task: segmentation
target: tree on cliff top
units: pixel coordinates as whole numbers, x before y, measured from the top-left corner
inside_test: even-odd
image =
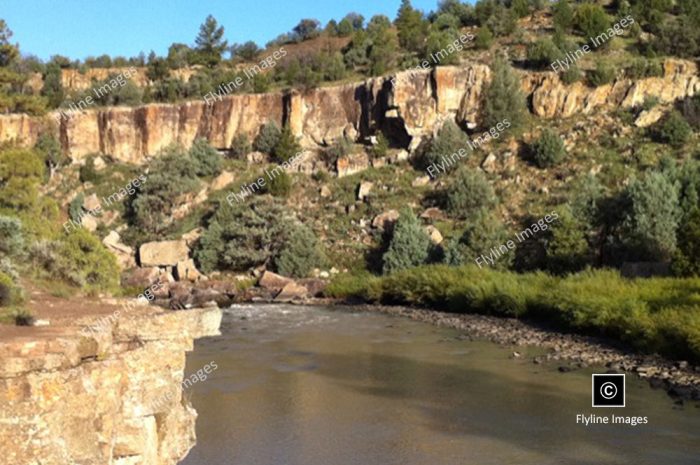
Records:
[[[212,67],[220,62],[222,53],[227,49],[228,45],[227,41],[223,39],[224,31],[224,27],[219,25],[215,18],[211,14],[200,27],[199,33],[195,41],[196,45],[197,57],[199,63]]]
[[[410,0],[402,0],[395,22],[398,32],[399,42],[401,46],[410,51],[417,52],[421,51],[427,36],[428,28],[428,23],[424,20],[423,15],[420,11],[413,8]]]

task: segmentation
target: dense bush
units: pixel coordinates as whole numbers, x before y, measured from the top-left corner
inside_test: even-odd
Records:
[[[407,50],[414,52],[419,52],[423,48],[428,32],[428,22],[423,18],[423,14],[412,6],[410,0],[402,0],[395,22],[395,25],[398,31],[398,37],[400,45]]]
[[[426,263],[429,256],[431,244],[430,239],[413,212],[409,208],[404,208],[401,212],[400,216],[395,225],[389,246],[386,252],[383,256],[383,272],[387,274]]]
[[[201,237],[195,250],[194,255],[201,269],[206,273],[217,270],[246,271],[251,268],[270,262],[279,255],[291,226],[286,210],[280,205],[264,197],[254,196],[248,202],[231,204],[223,203],[219,206]]]
[[[189,151],[189,155],[194,163],[195,173],[198,176],[215,176],[221,173],[222,169],[223,158],[218,152],[217,150],[210,146],[207,140],[202,138],[198,138],[194,142]]]
[[[485,27],[480,27],[475,37],[474,44],[476,48],[482,50],[486,50],[490,48],[493,42],[494,38],[493,34],[489,28]]]
[[[22,294],[20,288],[16,284],[11,277],[0,271],[0,307],[7,307],[15,305],[21,302],[22,298]]]
[[[292,188],[292,179],[290,175],[285,171],[281,171],[271,178],[268,177],[265,188],[266,192],[270,194],[275,197],[279,197],[284,198],[288,197],[291,192]]]
[[[572,27],[574,23],[574,11],[568,0],[558,0],[553,7],[553,21],[555,28],[563,32],[568,32]]]
[[[577,7],[574,18],[574,27],[587,39],[594,38],[607,31],[610,26],[610,20],[604,9],[600,5],[592,3],[583,3]]]
[[[674,272],[678,275],[685,276],[700,276],[700,208],[696,207],[685,217],[678,230],[677,245],[677,250],[674,256],[673,263]]]
[[[465,152],[469,150],[468,137],[454,121],[451,119],[445,122],[437,133],[436,137],[431,140],[424,153],[422,159],[422,164],[425,169],[432,164],[437,164],[448,165],[442,161],[442,157],[452,160],[457,160],[457,162],[444,167],[447,172],[455,169],[462,158],[456,155],[461,150]]]
[[[574,83],[579,81],[583,78],[583,74],[577,66],[573,65],[560,73],[560,78],[562,82],[568,85],[574,84]]]
[[[42,133],[38,138],[36,143],[34,149],[43,159],[49,171],[50,177],[52,177],[57,169],[69,163],[70,159],[63,151],[57,139],[49,133]]]
[[[261,128],[260,132],[253,143],[253,148],[257,151],[269,154],[272,154],[275,147],[280,139],[281,131],[279,127],[273,122],[269,122]]]
[[[0,215],[0,259],[5,258],[11,258],[20,254],[23,250],[25,243],[22,227],[22,223],[19,219],[12,217]]]
[[[662,63],[658,61],[654,61],[643,58],[638,58],[633,60],[629,66],[625,68],[625,75],[632,79],[640,79],[652,77],[662,77],[664,72]]]
[[[465,229],[460,236],[453,238],[448,244],[445,251],[444,263],[455,266],[473,263],[482,255],[486,256],[490,254],[492,249],[497,249],[509,240],[508,233],[502,222],[498,219],[494,213],[484,209],[471,217]],[[501,269],[508,269],[513,260],[513,255],[509,253],[498,257],[494,257],[494,263],[486,262],[480,264],[484,266],[491,266]]]
[[[246,155],[252,151],[252,145],[247,135],[242,133],[243,134],[239,134],[233,138],[231,146],[231,155],[237,158],[245,157]]]
[[[526,115],[526,101],[521,89],[521,83],[519,78],[505,59],[498,57],[495,61],[492,68],[492,79],[484,94],[484,115],[483,124],[485,128],[491,128],[506,120],[510,121],[512,130],[516,130],[524,123]]]
[[[588,76],[588,81],[591,86],[596,87],[607,84],[611,83],[615,79],[616,73],[615,68],[607,62],[603,61],[598,61],[594,70],[589,71]]]
[[[322,246],[311,229],[302,224],[294,224],[290,231],[278,257],[275,260],[277,271],[284,276],[299,278],[304,278],[308,276],[313,269],[323,266],[325,262],[325,255],[321,248]]]
[[[561,163],[566,156],[566,151],[564,143],[559,135],[553,130],[546,128],[532,146],[532,155],[534,163],[540,168],[547,168],[555,166]]]
[[[488,181],[482,171],[464,167],[460,169],[449,183],[446,189],[446,196],[445,202],[447,211],[453,216],[460,219],[465,219],[474,218],[483,209],[489,209],[494,207],[497,203],[497,199],[493,189]]]
[[[586,236],[587,228],[582,218],[574,216],[570,208],[560,208],[558,214],[558,218],[551,228],[551,236],[546,243],[546,250],[548,267],[552,272],[560,274],[579,271],[585,267],[590,261],[589,252],[589,248]]]
[[[550,67],[550,65],[558,59],[562,58],[563,54],[559,48],[548,37],[543,39],[539,39],[535,42],[528,45],[527,50],[527,59],[530,66],[541,69]]]
[[[682,147],[688,140],[692,133],[692,129],[688,123],[678,111],[672,111],[655,126],[654,131],[654,137],[660,142],[668,144],[674,147]]]
[[[290,127],[285,127],[282,131],[278,140],[274,147],[273,152],[274,158],[278,163],[282,163],[288,161],[302,150],[296,138],[292,133]]]
[[[44,180],[45,167],[41,158],[36,152],[23,149],[8,149],[0,151],[0,210],[5,208],[14,211],[26,211],[35,207],[38,201],[38,187]]]
[[[375,158],[383,158],[387,155],[389,148],[389,142],[382,132],[379,132],[376,137],[376,144],[372,148],[372,153]]]
[[[423,306],[462,313],[479,313],[506,316],[518,316],[558,326],[566,330],[609,337],[623,342],[637,350],[649,353],[657,352],[670,357],[700,362],[700,314],[696,300],[700,284],[699,279],[653,279],[625,280],[616,272],[607,270],[589,271],[563,278],[552,277],[541,273],[519,274],[479,268],[473,265],[458,268],[442,266],[426,266],[398,272],[382,278],[343,277],[329,286],[325,293],[334,297],[343,297],[351,294],[369,301]]]
[[[658,172],[650,172],[640,180],[635,179],[627,187],[625,195],[629,202],[630,208],[625,217],[625,238],[631,249],[636,251],[641,259],[652,260],[665,260],[670,258],[676,250],[676,234],[681,214],[678,195],[679,186],[662,173]]]

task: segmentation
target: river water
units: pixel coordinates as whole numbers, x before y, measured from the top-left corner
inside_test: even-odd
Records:
[[[538,349],[519,349],[526,357],[513,359],[512,350],[487,342],[463,341],[458,331],[389,316],[329,308],[267,305],[234,307],[225,314],[221,336],[198,341],[186,364],[191,374],[214,361],[217,369],[185,392],[200,415],[197,421],[197,445],[182,463],[188,465],[500,465],[592,464],[677,465],[700,463],[700,408],[690,402],[678,407],[663,391],[651,389],[648,384],[628,375],[626,408],[591,408],[591,372],[606,372],[600,367],[560,374],[557,365],[535,365],[527,358]],[[640,425],[600,424],[586,426],[576,423],[576,414],[646,416],[649,423]]]

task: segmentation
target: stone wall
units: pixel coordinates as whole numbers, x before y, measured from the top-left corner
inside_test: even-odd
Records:
[[[0,342],[0,447],[3,465],[176,465],[195,444],[194,424],[197,414],[184,398],[181,389],[184,373],[186,351],[193,350],[193,339],[218,334],[222,313],[217,309],[166,312],[143,306],[136,315],[122,315],[97,334],[79,335],[79,328],[27,328],[27,333],[2,338]]]

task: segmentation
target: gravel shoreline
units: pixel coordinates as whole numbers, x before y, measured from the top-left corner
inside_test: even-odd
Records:
[[[346,306],[353,311],[377,312],[429,323],[438,326],[453,328],[464,332],[467,339],[483,339],[505,346],[536,346],[548,350],[547,354],[531,358],[534,364],[549,362],[567,362],[559,367],[560,371],[567,371],[592,365],[602,365],[612,372],[627,372],[647,380],[653,388],[663,388],[679,405],[689,400],[700,401],[700,366],[694,366],[682,361],[671,361],[656,355],[637,354],[616,346],[610,341],[604,339],[565,333],[537,326],[531,323],[520,320],[471,314],[453,314],[437,311],[395,306],[367,305]],[[520,357],[520,353],[514,352],[514,357]]]

